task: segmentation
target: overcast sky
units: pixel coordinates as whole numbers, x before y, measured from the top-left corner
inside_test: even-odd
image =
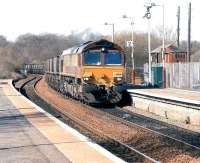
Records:
[[[0,0],[0,19],[1,23],[0,28],[0,35],[4,35],[10,40],[15,40],[17,36],[27,33],[39,34],[42,33],[54,33],[68,35],[72,31],[80,31],[90,27],[94,31],[99,32],[103,34],[107,34],[111,33],[111,27],[103,25],[106,22],[115,23],[115,27],[116,31],[123,30],[130,30],[130,21],[121,19],[122,14],[126,14],[135,18],[135,25],[134,27],[135,31],[147,31],[147,21],[143,18],[145,11],[144,4],[149,0],[78,0]],[[180,4],[181,10],[181,39],[186,39],[187,35],[188,3],[192,2],[192,40],[200,40],[200,0],[190,0],[192,1],[184,0],[151,0],[158,4],[165,4],[165,22],[167,27],[172,28],[175,32],[177,24],[176,18],[177,8]],[[152,17],[151,22],[154,29],[157,27],[162,25],[162,7],[154,7],[152,10]]]

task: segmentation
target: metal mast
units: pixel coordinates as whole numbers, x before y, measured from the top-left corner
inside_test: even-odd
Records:
[[[190,62],[191,48],[191,3],[189,3],[188,16],[188,34],[187,49],[187,62]]]
[[[177,17],[177,45],[179,49],[180,43],[180,39],[179,41],[180,35],[180,6],[178,6]]]

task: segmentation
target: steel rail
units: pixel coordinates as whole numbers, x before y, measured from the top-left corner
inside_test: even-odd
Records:
[[[76,123],[84,128],[85,128],[91,132],[95,133],[95,134],[105,138],[112,142],[116,143],[123,147],[128,149],[134,152],[138,155],[139,155],[145,159],[145,161],[149,161],[153,163],[160,163],[160,162],[150,157],[134,148],[114,138],[113,138],[107,134],[104,133],[100,130],[96,128],[90,126],[85,122],[79,119],[71,114],[70,114],[63,109],[60,108],[50,102],[45,98],[40,96],[36,90],[35,91],[35,86],[40,79],[35,82],[34,87],[33,89],[35,94],[43,100],[49,104],[54,108],[56,109],[58,113],[63,117],[61,118],[66,118],[66,117],[70,119]],[[84,105],[88,107],[88,105],[82,104]],[[97,111],[100,111],[96,109],[94,109]]]
[[[97,113],[101,115],[106,115],[106,116],[111,118],[115,120],[116,121],[128,126],[132,126],[136,127],[141,128],[154,134],[171,139],[175,141],[191,147],[196,149],[200,150],[200,147],[198,147],[194,145],[190,144],[186,142],[172,137],[159,132],[145,127],[141,125],[128,121],[124,119],[111,114],[103,110],[107,110],[105,108],[101,108],[101,110],[94,107],[90,106],[86,104],[81,103],[78,101],[72,98],[70,98],[72,101],[78,104],[80,104],[86,107],[95,111],[95,112],[99,112]],[[38,83],[35,83],[34,88],[35,86]],[[38,94],[37,95],[40,97]],[[43,96],[42,98],[44,98]]]
[[[49,102],[48,101],[48,100],[43,97],[39,96],[39,95],[35,89],[35,86],[37,83],[41,78],[41,77],[38,79],[34,79],[37,81],[35,82],[34,83],[33,90],[34,90],[36,95],[40,97],[41,99],[45,101],[53,107],[61,114],[63,118],[66,117],[77,123],[81,126],[94,133],[102,137],[104,136],[105,137],[111,141],[115,142],[131,150],[145,158],[152,162],[156,162],[157,163],[158,161],[146,155],[124,143],[114,139],[108,135],[105,134],[101,131],[88,125],[88,124],[81,120],[68,113],[62,109]],[[82,105],[90,109],[92,109],[99,113],[101,115],[105,115],[121,123],[126,125],[131,126],[137,127],[141,129],[141,128],[147,131],[151,132],[160,136],[168,138],[170,141],[170,139],[193,148],[200,150],[200,148],[178,139],[172,137],[156,131],[137,124],[123,119],[123,118],[118,117],[110,114],[111,113],[106,112],[85,104],[83,104],[74,99],[70,98],[72,101]]]
[[[121,123],[125,125],[138,127],[157,135],[168,138],[169,139],[171,139],[175,141],[191,147],[196,149],[200,150],[200,147],[198,147],[194,145],[190,144],[186,142],[172,137],[159,132],[145,127],[141,125],[131,122],[119,117],[113,115],[103,110],[107,110],[105,108],[101,108],[101,110],[91,106],[87,105],[88,104],[83,104],[76,100],[72,98],[69,98],[74,102],[80,104],[88,108],[93,110],[99,114],[101,115],[105,115],[115,120],[116,121]],[[35,86],[38,83],[35,83],[34,88]],[[121,107],[117,107],[118,109]],[[38,94],[37,95],[40,97]]]
[[[145,127],[141,125],[139,125],[135,123],[125,120],[123,118],[117,117],[120,119],[125,121],[131,125],[134,125],[142,128],[146,130],[157,134],[158,135],[169,138],[170,139],[172,139],[181,143],[189,146],[197,149],[200,150],[200,147],[198,147],[194,145],[190,144],[186,142],[172,137],[159,132]],[[123,109],[119,108],[117,108],[121,110]]]

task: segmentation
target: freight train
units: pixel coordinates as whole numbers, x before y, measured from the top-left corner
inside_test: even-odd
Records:
[[[44,74],[44,64],[23,64],[20,68],[19,70],[21,74],[25,75],[32,74],[42,74],[40,75]]]
[[[114,104],[119,103],[122,99],[123,93],[126,89],[126,86],[124,78],[125,68],[125,57],[123,49],[118,45],[109,41],[103,39],[98,41],[90,41],[63,51],[61,55],[48,59],[45,64],[45,79],[50,86],[59,92],[66,96],[69,96],[79,100],[90,104],[103,103],[109,103]]]

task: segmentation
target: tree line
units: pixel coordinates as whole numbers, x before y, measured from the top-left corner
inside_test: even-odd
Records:
[[[92,41],[102,39],[106,39],[110,40],[110,36],[104,36],[98,33],[94,33],[89,29],[87,29],[78,33],[73,32],[67,36],[54,34],[49,34],[49,33],[37,35],[31,34],[25,34],[20,36],[13,42],[7,40],[5,36],[0,36],[0,78],[16,78],[20,76],[17,71],[22,64],[27,63],[42,63],[47,59],[51,57],[56,56],[61,54],[63,50],[90,40]],[[134,33],[134,39],[135,45],[134,54],[136,67],[142,67],[142,65],[148,61],[147,40],[147,33]],[[130,48],[125,47],[125,41],[130,39],[131,33],[126,31],[125,31],[115,33],[115,42],[120,45],[124,49],[126,56],[127,65],[131,67]],[[151,36],[152,41],[152,49],[153,49],[162,44],[162,39],[160,35],[154,32],[153,32]],[[200,43],[196,41],[197,42],[193,42],[193,49],[198,50],[200,46]],[[168,39],[167,37],[167,42],[174,42],[174,36],[171,32]],[[184,49],[186,47],[185,42],[181,42]]]

